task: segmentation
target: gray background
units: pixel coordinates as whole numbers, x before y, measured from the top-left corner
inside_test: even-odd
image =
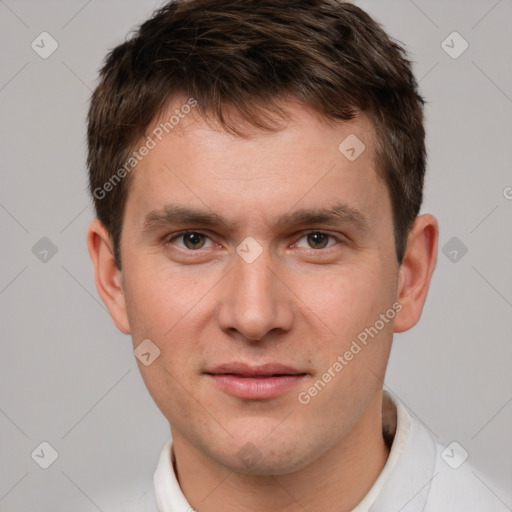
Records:
[[[159,3],[154,1],[62,1],[0,0],[0,214],[1,236],[0,294],[1,321],[0,396],[0,512],[88,511],[109,510],[106,497],[113,489],[136,488],[143,476],[152,474],[169,427],[146,391],[132,354],[131,340],[117,331],[97,294],[85,241],[86,228],[93,215],[86,189],[85,148],[85,114],[98,69],[107,50],[121,42],[132,27],[146,18]],[[396,336],[386,382],[388,390],[396,394],[445,446],[455,440],[468,451],[474,470],[474,483],[495,494],[497,506],[512,508],[512,443],[510,437],[512,418],[512,313],[512,238],[511,234],[512,188],[512,0],[446,1],[372,0],[356,3],[369,11],[394,37],[406,45],[425,98],[429,163],[424,210],[434,213],[440,221],[440,249],[455,237],[440,255],[421,323],[409,332]],[[60,457],[45,471],[30,456],[43,440],[53,445]],[[60,46],[48,59],[42,59],[30,46],[42,31],[48,31]],[[440,45],[455,30],[469,43],[469,48],[455,60]],[[45,236],[58,248],[42,262],[31,250]],[[461,48],[461,41],[448,39],[453,52]]]

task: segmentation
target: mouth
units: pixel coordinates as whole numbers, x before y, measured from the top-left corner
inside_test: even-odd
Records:
[[[233,396],[248,400],[261,400],[275,398],[298,384],[309,374],[291,367],[273,363],[257,366],[252,366],[241,363],[231,363],[218,366],[205,372],[205,375],[221,390]]]

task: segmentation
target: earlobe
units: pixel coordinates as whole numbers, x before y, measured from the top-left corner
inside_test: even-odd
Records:
[[[436,265],[438,244],[438,225],[436,220],[432,215],[426,214],[416,218],[415,222],[409,234],[406,252],[399,270],[398,287],[398,301],[403,307],[396,317],[394,327],[395,332],[402,332],[411,328],[419,321],[427,295],[432,275]]]
[[[89,253],[94,266],[95,276],[95,282],[98,293],[109,311],[116,326],[119,330],[125,334],[131,333],[126,310],[126,305],[123,287],[123,283],[121,271],[117,267],[113,253],[112,241],[107,229],[98,219],[94,219],[89,225],[87,235],[87,241]]]

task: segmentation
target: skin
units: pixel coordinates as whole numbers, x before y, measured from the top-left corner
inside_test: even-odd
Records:
[[[97,219],[88,226],[88,247],[94,265],[97,289],[119,330],[132,336],[134,348],[148,338],[162,351],[150,366],[138,365],[150,393],[170,424],[180,485],[190,504],[199,512],[246,510],[255,511],[351,510],[367,493],[385,464],[389,452],[382,437],[382,388],[393,335],[413,327],[420,317],[436,260],[438,235],[437,222],[430,214],[418,217],[410,233],[405,258],[399,267],[396,257],[391,204],[385,184],[376,171],[373,124],[363,114],[346,123],[328,123],[291,99],[286,105],[290,120],[275,134],[244,126],[248,139],[229,134],[192,112],[139,163],[131,178],[121,240],[122,272],[116,267],[109,233]],[[300,383],[273,399],[244,400],[221,391],[204,372],[217,364],[240,361],[253,365],[276,361],[307,373]],[[299,403],[298,394],[312,386],[363,331],[397,302],[402,306],[400,312],[306,405]],[[208,227],[195,223],[165,224],[144,231],[144,216],[170,202],[217,213],[235,225]],[[277,225],[277,218],[301,208],[324,208],[340,202],[366,218],[366,227],[345,220],[335,225],[320,223],[292,226]],[[365,143],[366,150],[352,163],[337,148],[350,133]],[[235,250],[246,237],[253,237],[263,250],[260,256],[248,264]],[[183,237],[170,240],[182,230],[193,230],[204,235],[186,246]],[[237,454],[249,442],[254,462],[249,468]],[[186,102],[178,99],[169,104],[169,113]],[[332,236],[311,238],[308,234],[319,231]]]

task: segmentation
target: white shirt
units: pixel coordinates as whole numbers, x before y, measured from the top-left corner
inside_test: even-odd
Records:
[[[384,392],[383,424],[384,430],[395,434],[386,464],[381,473],[367,494],[351,512],[503,512],[510,511],[486,485],[476,476],[472,467],[464,457],[464,452],[456,445],[451,444],[446,448],[438,444],[423,425],[411,416],[403,405],[388,393]],[[122,511],[153,512],[194,512],[181,490],[171,462],[172,450],[172,440],[164,445],[154,476],[154,494],[149,491],[142,494],[137,502],[124,507]]]

